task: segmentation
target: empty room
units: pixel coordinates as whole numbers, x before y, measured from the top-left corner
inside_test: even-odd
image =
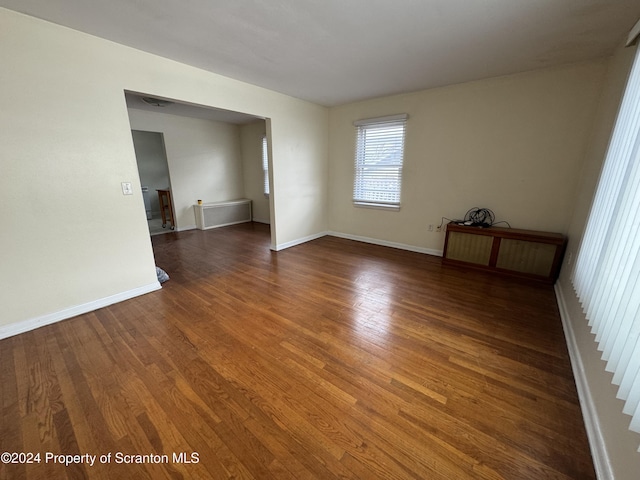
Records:
[[[640,5],[637,0],[349,1],[162,1],[0,0],[0,179],[2,214],[0,277],[0,479],[130,478],[363,479],[637,479],[640,463],[640,245],[637,213],[640,203]]]

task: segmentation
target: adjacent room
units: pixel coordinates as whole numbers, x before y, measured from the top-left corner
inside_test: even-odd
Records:
[[[635,479],[640,468],[640,281],[640,242],[635,241],[640,193],[640,4],[635,0],[497,1],[427,0],[423,2],[195,1],[183,6],[166,1],[0,0],[0,184],[3,194],[0,276],[1,478],[224,478]],[[244,213],[213,213],[227,207]]]
[[[185,104],[178,101],[162,99],[127,92],[125,96],[132,133],[139,175],[144,197],[145,189],[148,197],[144,198],[146,214],[151,235],[177,230],[188,230],[196,228],[197,204],[212,206],[241,199],[251,201],[251,220],[269,224],[268,178],[265,174],[264,157],[268,158],[266,128],[267,120],[250,115],[218,109]],[[170,192],[170,205],[161,195]],[[234,218],[229,218],[224,224],[233,223]]]

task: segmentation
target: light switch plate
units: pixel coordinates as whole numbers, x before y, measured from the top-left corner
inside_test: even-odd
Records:
[[[122,182],[121,185],[122,185],[122,189],[123,195],[133,195],[132,185],[131,182]]]

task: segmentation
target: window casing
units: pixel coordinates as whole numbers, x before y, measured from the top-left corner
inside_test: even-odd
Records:
[[[402,114],[392,116],[361,120],[353,123],[357,129],[353,201],[355,205],[396,209],[400,209],[406,123],[409,115]]]

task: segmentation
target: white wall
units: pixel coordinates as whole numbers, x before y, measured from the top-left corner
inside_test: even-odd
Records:
[[[617,390],[611,383],[612,375],[604,371],[605,364],[596,348],[596,344],[570,281],[570,274],[580,243],[606,151],[612,128],[636,48],[621,48],[609,62],[605,84],[598,108],[597,120],[585,153],[580,178],[580,187],[574,200],[573,213],[568,231],[569,241],[562,271],[556,288],[568,338],[578,385],[582,391],[583,409],[587,414],[587,424],[591,431],[591,438],[596,442],[593,450],[597,465],[605,472],[610,468],[613,477],[617,480],[636,480],[640,471],[640,454],[636,451],[640,442],[640,436],[628,430],[630,417],[622,413],[623,402],[615,398]]]
[[[0,58],[2,85],[0,92],[0,160],[3,166],[0,181],[3,203],[1,216],[0,251],[4,252],[0,268],[0,337],[96,307],[96,305],[157,287],[152,250],[147,228],[127,110],[123,90],[127,90],[270,118],[271,137],[273,142],[272,248],[280,248],[327,230],[326,216],[328,112],[325,108],[146,53],[0,8]],[[123,197],[120,182],[132,181],[134,195]]]
[[[243,172],[240,139],[240,127],[233,124],[202,119],[185,117],[136,109],[128,109],[132,129],[159,132],[163,133],[171,182],[172,196],[176,218],[176,226],[178,230],[195,228],[196,223],[193,205],[200,199],[206,203],[244,198]]]
[[[330,109],[330,167],[329,224],[332,231],[441,252],[445,235],[428,231],[428,224],[439,225],[441,217],[460,218],[472,207],[492,208],[498,220],[506,220],[515,228],[567,232],[577,184],[577,175],[594,115],[605,69],[604,63],[600,61],[491,79],[345,105]],[[408,112],[401,210],[397,212],[354,207],[352,201],[355,142],[354,120]]]
[[[268,196],[264,196],[263,179],[262,156],[262,142],[263,138],[266,134],[266,122],[262,120],[249,124],[240,126],[242,159],[243,165],[245,197],[252,200],[252,209],[253,221],[270,224],[270,208]]]

